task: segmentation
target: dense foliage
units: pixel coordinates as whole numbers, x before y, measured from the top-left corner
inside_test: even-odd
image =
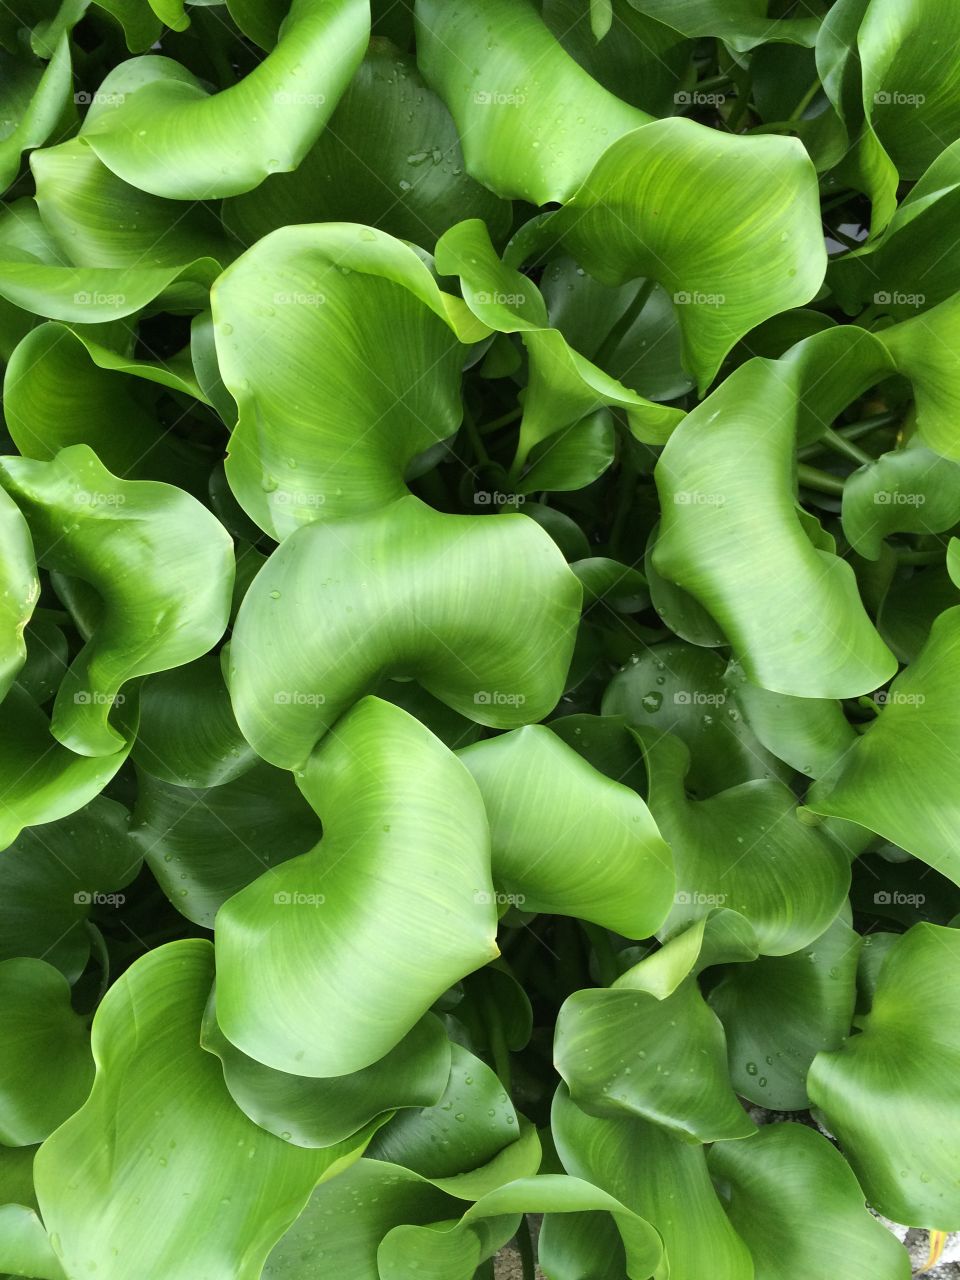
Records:
[[[551,1280],[819,1280],[905,1280],[908,1254],[867,1209],[937,1232],[960,1228],[960,546],[960,28],[946,0],[373,0],[130,0],[19,0],[0,9],[0,355],[5,365],[0,535],[0,1272],[43,1280],[479,1280],[515,1234],[532,1277],[528,1214],[545,1214],[538,1261]]]

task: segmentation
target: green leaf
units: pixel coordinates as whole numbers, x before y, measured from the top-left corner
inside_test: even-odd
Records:
[[[838,1050],[817,1055],[807,1080],[810,1096],[839,1142],[872,1205],[895,1221],[952,1231],[960,1221],[960,1183],[954,1158],[957,1139],[949,1098],[960,1055],[956,1032],[960,961],[960,932],[930,924],[917,924],[891,947],[884,960],[870,1013],[861,1020],[862,1030]]]
[[[92,1048],[98,1071],[89,1099],[41,1148],[34,1163],[37,1191],[44,1220],[68,1276],[95,1272],[106,1280],[142,1273],[175,1277],[203,1274],[211,1280],[255,1280],[271,1247],[302,1209],[317,1182],[360,1156],[365,1140],[355,1140],[319,1152],[291,1146],[258,1128],[235,1106],[224,1085],[218,1062],[199,1045],[200,1022],[213,976],[213,948],[203,940],[182,940],[154,950],[135,963],[112,987],[95,1015]],[[152,1229],[162,1220],[163,1233]]]
[[[731,1080],[737,1093],[770,1110],[803,1110],[809,1106],[805,1083],[811,1062],[819,1051],[839,1049],[849,1033],[856,1000],[856,978],[861,938],[841,916],[820,937],[791,955],[758,958],[754,963],[732,965],[707,997],[723,1024],[726,1033]]]
[[[923,859],[956,883],[960,883],[960,864],[952,836],[959,818],[954,781],[954,754],[960,747],[960,717],[956,695],[957,669],[960,662],[960,607],[946,610],[935,620],[928,640],[917,659],[899,675],[882,698],[882,711],[833,770],[821,779],[806,800],[812,812],[856,822]]]
[[[294,0],[283,24],[279,43],[264,61],[239,82],[211,96],[190,70],[170,59],[154,55],[121,63],[105,78],[84,121],[81,136],[108,168],[128,184],[159,197],[193,201],[233,195],[253,189],[270,173],[295,169],[320,133],[361,59],[369,34],[369,7],[365,0]]]
[[[0,499],[0,565],[0,586],[0,698],[5,696],[27,658],[24,630],[33,613],[40,591],[30,532],[24,517],[12,499],[5,492]]]
[[[527,0],[419,0],[416,7],[418,62],[424,78],[446,103],[457,125],[468,173],[501,196],[522,198],[536,205],[569,198],[608,145],[619,136],[646,123],[652,118],[604,89],[568,55]]]
[[[421,1109],[403,1111],[377,1133],[367,1151],[368,1156],[410,1169],[431,1180],[451,1179],[487,1164],[518,1139],[520,1128],[516,1111],[496,1074],[482,1060],[454,1042],[448,1049],[449,1064],[435,1097]],[[399,1080],[389,1084],[395,1095]],[[385,1069],[392,1054],[382,1060]]]
[[[70,47],[65,34],[58,41],[46,66],[24,57],[14,57],[0,49],[0,109],[3,113],[5,128],[0,144],[0,192],[6,190],[17,177],[23,152],[43,145],[65,119],[71,102],[72,76]]]
[[[802,1275],[829,1274],[841,1258],[849,1280],[908,1280],[911,1274],[910,1258],[891,1232],[867,1211],[861,1190],[851,1170],[829,1141],[812,1129],[799,1124],[779,1123],[766,1125],[744,1142],[715,1144],[708,1156],[709,1171],[727,1190],[726,1212],[753,1255],[756,1280],[787,1280]]]
[[[129,359],[79,331],[57,322],[40,325],[27,334],[10,357],[4,383],[4,401],[8,432],[22,455],[50,462],[62,448],[78,444],[90,446],[110,470],[127,478],[160,480],[200,492],[210,460],[171,432],[165,432],[159,420],[157,400],[168,388],[199,399],[202,394],[189,371],[165,364]],[[123,432],[115,431],[115,417],[122,417]]]
[[[386,1056],[362,1070],[337,1078],[320,1080],[277,1071],[246,1056],[226,1039],[217,1024],[215,1001],[212,995],[205,1013],[201,1038],[202,1046],[220,1059],[227,1088],[241,1111],[262,1128],[298,1146],[326,1148],[355,1135],[374,1118],[388,1119],[395,1109],[431,1106],[441,1097],[450,1071],[450,1046],[439,1020],[428,1013]]]
[[[42,1141],[84,1103],[94,1076],[86,1021],[71,1009],[69,984],[61,972],[41,959],[19,958],[0,961],[0,1014],[5,1028],[0,1055],[0,1141],[9,1146],[28,1146]]]
[[[236,723],[218,657],[208,654],[184,666],[148,677],[142,685],[140,696],[140,727],[131,758],[149,775],[174,786],[201,790],[229,783],[248,771],[258,758],[243,738]]]
[[[65,1280],[64,1273],[54,1253],[42,1224],[31,1208],[17,1204],[2,1204],[0,1208],[0,1266],[7,1272],[21,1276],[37,1277],[41,1280]]]
[[[403,479],[416,456],[455,433],[463,414],[458,384],[465,351],[459,344],[487,336],[460,301],[440,291],[419,253],[382,232],[348,223],[278,230],[243,255],[217,282],[212,299],[221,377],[240,408],[226,466],[231,489],[250,518],[278,540],[305,523],[331,520],[379,508],[408,492]]]
[[[493,877],[497,887],[526,911],[567,915],[593,922],[631,938],[649,937],[661,925],[672,903],[674,887],[671,855],[642,799],[629,788],[602,775],[546,727],[534,725],[466,747],[458,753],[479,786],[491,828]]]
[[[720,38],[733,50],[744,52],[769,41],[779,41],[811,46],[816,39],[818,23],[814,17],[797,17],[775,20],[767,17],[767,3],[763,0],[628,0],[632,7],[671,26],[687,37],[714,36]]]
[[[75,266],[108,268],[175,267],[207,257],[224,264],[235,255],[239,246],[232,246],[212,208],[198,204],[189,206],[152,195],[123,181],[99,160],[94,150],[79,139],[35,151],[30,162],[36,186],[36,201],[44,222]]]
[[[640,439],[662,443],[682,416],[681,411],[654,404],[618,383],[571,348],[559,330],[549,327],[546,305],[538,289],[529,279],[497,257],[484,224],[475,219],[457,224],[436,245],[437,270],[446,275],[459,275],[466,303],[481,322],[499,332],[518,332],[528,352],[530,364],[529,381],[523,397],[523,415],[513,474],[517,475],[535,446],[552,439],[561,430],[606,405],[624,408],[632,432]],[[591,480],[605,467],[583,456],[584,443],[553,441],[566,454],[581,454],[582,464]],[[525,478],[524,492],[553,487],[548,483],[536,484],[534,476]],[[591,452],[612,461],[612,440],[600,451],[594,442]],[[549,468],[546,455],[538,465]]]
[[[689,749],[691,762],[686,784],[691,793],[701,799],[750,779],[782,776],[786,773],[762,746],[732,701],[735,687],[727,675],[723,661],[712,652],[673,640],[649,647],[611,680],[603,695],[602,710],[603,716],[619,716],[634,729],[648,728],[678,736]]]
[[[123,695],[120,691],[129,679],[186,663],[206,652],[221,637],[227,623],[234,568],[232,542],[211,514],[181,489],[152,482],[122,480],[111,474],[87,445],[76,445],[61,451],[50,463],[10,457],[0,461],[0,479],[25,513],[42,566],[86,581],[100,595],[100,615],[93,635],[69,668],[55,701],[52,731],[59,742],[86,756],[112,755],[125,745],[124,738],[109,722],[110,711]]]
[[[693,380],[683,371],[678,313],[663,287],[640,279],[617,287],[605,287],[586,273],[572,258],[561,257],[546,265],[540,283],[551,325],[559,329],[570,345],[624,385],[656,401],[677,399],[693,388]]]
[[[92,910],[99,905],[119,905],[124,895],[118,892],[134,879],[142,866],[139,852],[129,836],[127,811],[114,801],[100,796],[84,808],[63,820],[24,831],[0,856],[0,961],[22,956],[43,959],[60,970],[71,983],[78,979],[86,966],[90,951],[90,933],[86,926]]]
[[[620,1230],[626,1251],[626,1276],[633,1280],[648,1280],[663,1258],[660,1240],[652,1226],[599,1188],[579,1179],[559,1174],[546,1174],[510,1182],[488,1193],[468,1209],[457,1223],[442,1222],[426,1226],[398,1226],[386,1235],[378,1251],[378,1263],[382,1280],[404,1280],[415,1271],[430,1280],[471,1280],[478,1264],[493,1253],[501,1240],[513,1234],[517,1214],[528,1212],[547,1214],[592,1211],[608,1211]]]
[[[566,1000],[558,1015],[554,1051],[555,1066],[567,1085],[573,1102],[593,1115],[609,1116],[624,1112],[652,1122],[689,1141],[709,1142],[744,1137],[756,1129],[736,1098],[728,1075],[725,1036],[719,1020],[704,1002],[692,977],[664,998],[631,988],[577,991]]]
[[[831,769],[857,740],[856,732],[845,717],[840,703],[835,700],[792,697],[765,689],[747,680],[734,662],[727,669],[725,677],[735,702],[748,727],[767,750],[798,772],[815,778]]]
[[[25,827],[54,822],[80,809],[96,797],[117,773],[128,756],[136,728],[136,699],[119,705],[116,720],[119,748],[111,754],[91,757],[77,754],[52,736],[52,726],[46,714],[24,689],[15,684],[3,702],[3,714],[0,718],[0,850],[10,845]]]
[[[317,843],[321,833],[319,821],[288,774],[260,761],[238,777],[207,789],[178,786],[140,773],[132,836],[164,892],[183,917],[212,930],[217,911],[228,899],[278,863],[305,853]]]
[[[507,729],[543,717],[558,701],[570,661],[582,590],[549,537],[526,517],[510,514],[491,519],[440,514],[410,496],[372,515],[301,528],[277,548],[246,594],[234,628],[228,682],[240,730],[261,756],[282,767],[299,768],[323,734],[384,675],[414,676],[435,697],[476,722]]]
[[[874,462],[858,469],[849,476],[844,486],[842,512],[844,533],[857,553],[873,560],[879,559],[885,537],[897,532],[938,533],[951,528],[960,520],[960,465],[936,454],[916,441],[905,449],[883,454]]]
[[[482,217],[499,243],[510,226],[510,207],[463,172],[463,157],[455,126],[443,102],[424,84],[413,59],[387,41],[375,37],[323,133],[293,173],[272,175],[249,194],[227,201],[222,210],[227,226],[249,245],[277,228],[300,222],[346,221],[370,224],[398,237],[431,248],[442,233],[463,217]]]
[[[152,303],[167,309],[190,308],[201,309],[210,284],[219,273],[219,264],[208,257],[183,265],[156,267],[76,267],[43,261],[33,252],[7,242],[0,246],[0,296],[16,306],[37,315],[71,323],[94,324],[130,316]]]
[[[723,629],[749,679],[773,691],[813,698],[850,697],[873,690],[893,676],[897,663],[872,626],[861,601],[851,565],[814,543],[798,512],[791,475],[795,431],[802,441],[810,425],[827,423],[875,376],[869,362],[853,358],[865,338],[858,339],[849,330],[833,329],[801,342],[780,362],[753,359],[735,371],[709,399],[689,415],[665,447],[655,471],[663,514],[653,562],[660,573],[693,594]],[[816,408],[804,398],[809,379],[815,379]],[[772,414],[784,423],[779,432],[768,429]]]
[[[306,764],[297,782],[324,822],[324,838],[314,850],[270,870],[224,904],[217,916],[218,1018],[226,1037],[250,1056],[278,1070],[323,1077],[343,1075],[369,1066],[400,1041],[446,988],[496,955],[496,914],[489,868],[489,840],[479,792],[464,766],[414,718],[391,704],[370,697],[359,702]],[[334,965],[341,977],[335,985],[328,980]],[[362,768],[363,790],[358,790],[356,766]],[[345,953],[351,955],[348,972],[341,962]]]
[[[723,134],[685,119],[670,119],[634,130],[610,145],[563,210],[548,216],[536,234],[546,242],[556,242],[603,285],[618,286],[638,276],[658,281],[673,298],[683,342],[684,364],[703,394],[734,344],[764,319],[808,302],[820,288],[826,265],[818,213],[815,172],[804,148],[794,139]]]
[[[724,1213],[707,1171],[705,1148],[680,1139],[658,1125],[625,1114],[614,1119],[589,1116],[571,1101],[564,1085],[559,1087],[552,1106],[551,1126],[559,1155],[567,1172],[600,1187],[652,1224],[662,1238],[668,1273],[679,1280],[708,1276],[713,1280],[754,1280],[750,1253]]]
[[[600,409],[551,434],[532,449],[528,459],[529,465],[521,477],[518,487],[521,493],[534,493],[542,490],[567,491],[584,488],[605,472],[614,460],[616,436],[613,419],[607,409]]]
[[[648,803],[656,821],[673,852],[677,881],[676,904],[659,932],[667,938],[721,905],[743,914],[756,931],[762,955],[789,955],[817,938],[835,918],[847,894],[851,877],[846,853],[798,815],[796,797],[785,784],[773,779],[759,779],[728,788],[705,800],[689,800],[683,787],[690,754],[679,738],[647,729],[634,731],[644,750],[650,782]]]

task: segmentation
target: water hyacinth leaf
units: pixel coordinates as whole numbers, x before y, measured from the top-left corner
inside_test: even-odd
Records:
[[[10,356],[3,386],[7,429],[22,455],[45,461],[53,459],[60,449],[79,444],[90,446],[108,469],[128,479],[153,479],[178,484],[196,492],[201,488],[205,456],[164,428],[158,420],[156,399],[165,387],[199,399],[202,395],[189,369],[127,358],[62,323],[50,322],[31,330]],[[122,416],[123,431],[115,430],[114,415]]]
[[[208,257],[190,263],[170,266],[78,267],[43,261],[30,251],[3,242],[0,246],[0,296],[16,306],[40,316],[71,323],[96,324],[130,316],[152,303],[172,310],[178,307],[201,309],[209,287],[220,271],[219,263]]]
[[[609,1116],[624,1112],[644,1118],[689,1141],[707,1142],[740,1138],[755,1132],[755,1126],[736,1099],[728,1074],[725,1036],[718,1018],[705,1003],[694,980],[690,978],[662,1000],[646,991],[628,989],[580,990],[568,998],[558,1014],[554,1052],[555,1066],[567,1085],[573,1102],[591,1114]]]
[[[170,784],[141,771],[131,834],[165,894],[182,915],[205,928],[213,929],[216,913],[226,900],[278,863],[310,851],[321,837],[320,823],[289,774],[260,761],[235,778],[206,789]]]
[[[901,320],[916,315],[917,311],[944,301],[960,287],[960,276],[949,248],[960,195],[960,141],[945,148],[902,199],[882,233],[851,252],[833,260],[828,271],[828,280],[845,311],[853,315],[866,303],[873,303],[884,312]]]
[[[952,607],[937,617],[921,653],[896,679],[884,697],[882,712],[831,772],[818,781],[805,803],[816,813],[855,822],[913,853],[956,883],[960,883],[960,862],[955,851],[954,836],[960,816],[952,782],[956,755],[960,747],[960,715],[956,695],[956,673],[960,657],[960,608]]]
[[[781,1280],[828,1271],[836,1258],[843,1257],[850,1280],[907,1280],[911,1274],[910,1256],[889,1231],[867,1211],[860,1185],[842,1157],[825,1137],[802,1124],[780,1123],[765,1126],[743,1142],[715,1144],[707,1157],[711,1174],[729,1192],[725,1211],[753,1254],[756,1280]]]
[[[546,727],[534,725],[469,746],[458,753],[479,786],[491,829],[493,875],[495,883],[529,911],[568,915],[591,921],[631,938],[649,937],[660,926],[672,904],[674,885],[671,855],[642,799],[634,791],[602,775]]]
[[[765,0],[691,0],[628,0],[633,8],[670,26],[687,37],[715,36],[721,39],[733,50],[744,52],[769,41],[813,45],[817,34],[817,23],[814,17],[768,18]]]
[[[732,696],[748,727],[768,751],[798,772],[815,778],[830,770],[857,741],[856,732],[845,717],[840,702],[833,700],[793,697],[772,692],[748,681],[736,663],[731,663],[724,675],[733,690]]]
[[[227,1088],[239,1108],[260,1127],[298,1146],[327,1148],[355,1134],[372,1120],[397,1109],[429,1106],[439,1100],[449,1074],[451,1046],[438,1019],[429,1013],[384,1057],[366,1069],[338,1078],[319,1080],[277,1071],[246,1056],[225,1038],[216,1020],[215,1000],[212,995],[204,1016],[201,1044],[220,1059]]]
[[[857,47],[863,72],[863,102],[874,131],[903,178],[918,178],[925,167],[941,153],[943,148],[960,137],[960,73],[958,69],[958,37],[953,27],[944,27],[932,57],[919,56],[915,47],[920,30],[936,29],[939,33],[950,11],[944,0],[915,0],[902,6],[894,0],[871,0],[857,35]]]
[[[286,228],[266,237],[223,274],[212,293],[217,350],[222,379],[239,407],[239,422],[232,435],[226,468],[229,485],[249,517],[278,540],[303,524],[380,508],[408,492],[403,478],[414,457],[456,432],[462,416],[459,382],[465,343],[486,335],[460,301],[442,293],[418,253],[385,233],[348,223]]]
[[[960,1184],[953,1155],[957,1138],[949,1098],[960,1047],[956,1036],[957,976],[960,963],[960,932],[932,924],[917,924],[891,946],[881,968],[870,1012],[861,1021],[861,1031],[838,1050],[817,1055],[807,1080],[810,1097],[836,1135],[870,1203],[888,1217],[952,1231],[960,1221]]]
[[[63,820],[23,831],[12,845],[4,849],[0,864],[0,961],[20,957],[40,958],[61,971],[72,984],[81,976],[90,952],[90,934],[85,925],[94,907],[119,905],[123,897],[121,890],[136,877],[141,865],[140,854],[129,835],[127,811],[115,801],[99,796],[80,811]]]
[[[720,647],[726,643],[723,633],[704,608],[690,595],[658,572],[653,557],[660,525],[656,525],[651,532],[645,548],[643,572],[648,584],[652,605],[661,619],[675,635],[691,644],[708,648]]]
[[[604,600],[615,611],[628,613],[641,611],[649,605],[650,601],[644,577],[637,569],[605,557],[590,557],[570,565],[584,587],[585,604],[589,606]]]
[[[71,106],[72,78],[70,46],[64,35],[58,42],[46,66],[21,57],[17,58],[0,49],[0,80],[2,84],[1,107],[5,117],[4,135],[0,142],[0,192],[6,190],[16,179],[23,151],[42,145],[69,117],[68,112]]]
[[[0,596],[0,699],[5,695],[27,658],[24,630],[33,613],[40,591],[30,532],[26,521],[13,500],[4,492],[0,500],[0,546],[2,550],[2,592]]]
[[[362,57],[370,31],[367,0],[294,0],[284,21],[279,42],[264,61],[240,81],[212,96],[188,69],[168,58],[153,55],[121,63],[106,77],[84,121],[81,136],[108,168],[124,181],[155,196],[192,201],[234,195],[254,188],[271,173],[295,169],[320,133]]]
[[[652,646],[612,678],[603,695],[602,710],[603,716],[620,716],[631,728],[648,728],[680,737],[690,751],[691,761],[686,786],[691,793],[701,799],[750,779],[776,777],[785,773],[771,754],[759,742],[733,702],[734,687],[718,654],[674,640]]]
[[[692,389],[694,383],[682,366],[680,333],[675,306],[664,288],[643,279],[615,287],[602,286],[570,258],[562,257],[547,264],[539,281],[551,324],[560,330],[571,346],[629,388],[656,401],[676,399]]]
[[[73,445],[48,462],[9,457],[0,461],[0,479],[26,515],[41,565],[86,581],[99,595],[102,606],[96,631],[68,670],[54,705],[52,732],[63,745],[88,756],[112,755],[125,745],[124,736],[108,722],[126,680],[186,663],[206,652],[222,635],[227,623],[234,570],[232,543],[222,526],[194,499],[174,486],[144,481],[125,481],[111,474],[87,445]]]
[[[738,1094],[772,1110],[802,1110],[810,1106],[804,1080],[817,1052],[839,1048],[848,1035],[854,1013],[860,937],[843,918],[838,918],[820,938],[791,955],[758,958],[755,963],[732,965],[707,997],[726,1031],[731,1081]]]
[[[55,617],[45,610],[36,610],[23,633],[28,648],[26,660],[17,677],[17,683],[39,706],[49,702],[55,693],[68,663],[69,648],[66,636]]]
[[[19,1277],[33,1277],[39,1280],[66,1280],[63,1270],[58,1261],[42,1224],[32,1208],[16,1203],[0,1204],[0,1267],[4,1267],[4,1272]]]
[[[648,802],[657,824],[672,850],[677,879],[674,907],[659,933],[667,938],[721,905],[743,914],[756,931],[762,955],[789,955],[821,935],[837,914],[849,890],[850,873],[848,856],[811,825],[799,819],[795,794],[785,784],[773,779],[759,779],[728,788],[705,800],[691,800],[683,789],[690,753],[678,737],[646,729],[633,730],[643,747],[650,781]]]
[[[913,382],[916,401],[916,425],[921,440],[932,450],[954,460],[960,460],[960,440],[956,427],[956,417],[960,401],[960,371],[954,350],[960,331],[960,297],[953,296],[928,311],[905,320],[883,332],[882,341],[897,368]]]
[[[567,1172],[607,1191],[651,1224],[660,1235],[671,1275],[683,1280],[709,1275],[716,1280],[754,1280],[753,1264],[746,1246],[726,1217],[707,1170],[705,1148],[679,1138],[658,1125],[624,1114],[614,1119],[590,1116],[571,1101],[565,1085],[559,1087],[552,1106],[551,1126],[559,1156]]]
[[[88,1101],[42,1145],[35,1162],[36,1187],[43,1217],[68,1276],[94,1270],[108,1280],[130,1274],[130,1267],[175,1278],[202,1273],[218,1280],[255,1280],[271,1247],[304,1207],[316,1183],[361,1155],[365,1138],[320,1151],[298,1148],[258,1128],[232,1103],[216,1059],[199,1046],[200,1023],[213,975],[213,947],[203,940],[183,940],[155,949],[135,963],[111,988],[95,1016],[92,1036],[97,1075]],[[123,1118],[108,1149],[95,1140],[119,1115]],[[150,1229],[159,1218],[165,1223],[163,1234]]]
[[[662,443],[682,416],[681,411],[652,403],[617,382],[570,347],[559,330],[549,327],[545,301],[533,282],[497,257],[485,226],[475,219],[460,223],[445,233],[436,246],[436,268],[445,275],[459,275],[466,303],[483,325],[500,332],[518,332],[528,350],[530,362],[529,382],[523,396],[523,413],[514,471],[516,475],[535,447],[551,438],[558,430],[607,405],[625,409],[631,429],[640,439]],[[523,489],[529,493],[536,485],[529,478]]]
[[[77,754],[52,736],[52,727],[47,715],[24,689],[15,684],[5,698],[0,726],[0,850],[9,846],[25,827],[54,822],[82,808],[95,798],[116,774],[127,758],[135,735],[137,716],[136,699],[119,704],[115,718],[119,747],[111,754],[91,757]]]
[[[534,493],[542,490],[561,491],[576,490],[587,486],[604,473],[614,460],[616,436],[613,419],[607,410],[601,409],[547,437],[531,450],[527,467],[518,485],[521,493]]]
[[[897,532],[938,533],[954,526],[960,518],[960,465],[935,453],[918,442],[910,447],[884,454],[873,463],[860,468],[849,476],[844,486],[842,512],[844,533],[856,551],[870,559],[879,559],[884,538]]]
[[[791,471],[796,434],[803,438],[805,421],[827,425],[851,397],[871,382],[871,369],[853,356],[858,345],[873,342],[831,329],[798,345],[780,362],[753,359],[734,372],[712,396],[688,416],[663,451],[655,473],[663,510],[654,559],[657,570],[692,594],[721,625],[749,679],[776,692],[816,698],[850,697],[873,690],[893,676],[897,665],[866,614],[851,565],[813,543],[803,521],[798,518]],[[828,377],[817,384],[817,407],[800,399],[808,379],[819,376],[820,356],[829,351],[833,360]]]
[[[51,231],[72,263],[78,267],[128,268],[139,267],[174,267],[208,257],[225,265],[239,251],[239,245],[232,245],[213,209],[203,205],[187,206],[152,195],[123,181],[100,161],[93,149],[77,138],[56,146],[42,148],[31,155],[31,168],[36,186],[36,202],[46,227]]]
[[[648,1223],[601,1189],[577,1178],[559,1174],[546,1174],[510,1182],[488,1193],[468,1209],[457,1223],[442,1223],[425,1226],[398,1226],[385,1236],[377,1255],[382,1280],[404,1280],[414,1269],[429,1280],[471,1280],[479,1263],[491,1255],[503,1238],[513,1234],[516,1215],[528,1212],[548,1214],[593,1211],[608,1211],[618,1226],[626,1251],[626,1275],[632,1280],[648,1280],[662,1260],[662,1245],[656,1232]],[[509,1224],[500,1231],[496,1230],[500,1222]]]
[[[431,249],[438,237],[460,218],[474,216],[484,219],[498,243],[508,231],[510,206],[463,172],[463,158],[455,126],[443,102],[424,84],[413,59],[387,40],[375,37],[323,133],[293,173],[271,175],[252,192],[226,202],[222,213],[228,225],[247,245],[278,228],[295,222],[346,221],[366,223]]]
[[[228,680],[237,721],[247,741],[266,759],[282,767],[297,768],[340,715],[387,674],[414,676],[434,696],[471,720],[510,729],[543,716],[558,702],[570,661],[580,611],[581,587],[552,541],[531,519],[511,514],[484,520],[436,513],[411,495],[370,516],[302,527],[274,552],[244,597],[234,629]],[[311,606],[310,627],[302,629],[304,602]],[[345,567],[334,575],[328,570],[338,562]]]
[[[500,196],[521,198],[537,205],[568,199],[609,144],[621,135],[648,123],[651,117],[607,91],[569,56],[530,4],[499,0],[482,0],[468,4],[461,0],[416,0],[418,64],[426,81],[442,97],[456,122],[468,173]]]
[[[611,21],[606,35],[598,41],[588,23],[582,21],[583,9],[576,0],[546,0],[540,9],[544,21],[569,54],[596,80],[622,100],[658,116],[669,114],[674,108],[676,87],[688,64],[691,46],[669,27],[638,12],[619,0],[599,0],[601,8],[609,9]]]
[[[489,837],[479,792],[465,767],[412,716],[391,704],[369,697],[358,703],[305,766],[298,785],[324,822],[324,838],[314,850],[271,870],[225,903],[217,917],[218,1019],[226,1036],[248,1055],[281,1071],[322,1077],[342,1075],[367,1067],[396,1045],[448,986],[495,956],[496,913],[489,869]],[[330,967],[347,947],[352,957],[349,982],[328,983]],[[355,768],[364,770],[361,791]]]
[[[140,727],[132,755],[136,764],[151,776],[175,786],[200,789],[211,788],[230,782],[245,773],[258,759],[243,738],[236,723],[218,656],[208,654],[184,666],[148,677],[140,689]]]
[[[84,1102],[94,1076],[86,1023],[70,1006],[70,986],[61,972],[41,959],[21,958],[0,961],[0,1013],[5,1029],[0,1057],[0,1141],[9,1146],[28,1146],[42,1141]]]
[[[545,220],[540,235],[556,242],[603,285],[617,286],[637,277],[656,280],[673,297],[683,341],[684,364],[703,394],[736,341],[765,319],[811,300],[822,282],[826,264],[816,205],[816,176],[806,152],[797,140],[756,136],[749,139],[708,130],[687,119],[669,119],[632,131],[608,148],[565,207]],[[712,189],[709,206],[701,199],[705,183]]]
[[[262,1273],[264,1280],[312,1280],[321,1266],[346,1280],[381,1280],[376,1253],[385,1234],[399,1224],[423,1224],[458,1215],[463,1205],[427,1180],[400,1166],[364,1158],[317,1188],[303,1213],[271,1252]]]
[[[877,616],[877,625],[885,640],[900,660],[906,662],[914,661],[927,641],[933,623],[941,613],[960,602],[958,590],[945,565],[934,565],[901,574],[889,587]]]
[[[480,1059],[459,1044],[451,1043],[448,1050],[449,1066],[441,1082],[438,1096],[420,1109],[402,1111],[377,1132],[367,1150],[369,1157],[402,1166],[434,1181],[452,1179],[488,1164],[509,1146],[517,1142],[521,1131],[516,1111],[496,1074]]]

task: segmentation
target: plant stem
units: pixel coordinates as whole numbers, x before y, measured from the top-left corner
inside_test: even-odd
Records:
[[[481,436],[488,434],[502,427],[511,423],[521,416],[523,412],[523,406],[517,406],[499,417],[488,422],[481,424],[477,428]]]
[[[901,416],[899,412],[889,411],[868,417],[840,429],[834,433],[845,441],[850,442],[868,434],[874,430],[898,423]],[[802,461],[825,452],[825,440],[821,439],[798,450],[798,459]]]
[[[840,478],[803,463],[798,463],[797,472],[799,482],[806,487],[829,495],[842,496],[844,489],[844,482]]]
[[[510,1095],[512,1082],[512,1073],[509,1050],[505,1039],[502,1020],[499,1009],[486,988],[481,999],[481,1006],[496,1072],[506,1092]]]
[[[472,414],[465,406],[463,419],[467,434],[473,447],[476,458],[482,464],[488,464],[490,460],[483,441]]]
[[[789,120],[795,122],[800,122],[804,112],[814,99],[821,87],[821,81],[818,76],[811,85],[791,114]]]
[[[903,549],[896,552],[898,563],[912,565],[926,565],[940,563],[943,559],[945,553],[943,547],[929,551]]]
[[[646,279],[634,298],[611,329],[594,357],[593,362],[602,368],[643,310],[656,284],[654,279]]]
[[[822,441],[838,453],[860,465],[870,464],[875,460],[872,456],[849,439],[829,428],[823,433]]]
[[[535,1280],[535,1268],[532,1239],[530,1230],[529,1221],[526,1214],[524,1214],[515,1237],[521,1261],[523,1280]]]
[[[620,975],[619,964],[607,930],[589,922],[581,921],[582,926],[592,946],[597,963],[599,976],[603,986],[608,987],[614,983]]]

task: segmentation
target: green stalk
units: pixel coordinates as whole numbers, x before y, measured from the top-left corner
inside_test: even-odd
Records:
[[[844,481],[837,477],[803,463],[798,463],[797,472],[799,482],[806,487],[827,494],[835,496],[842,496],[844,489]]]

